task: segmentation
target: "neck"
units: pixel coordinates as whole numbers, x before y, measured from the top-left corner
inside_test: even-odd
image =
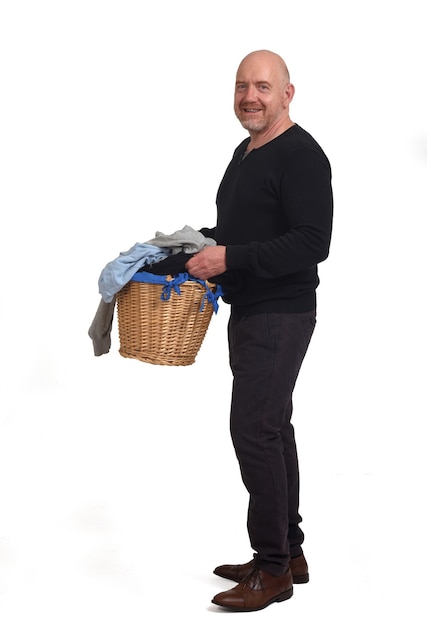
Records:
[[[288,118],[276,126],[270,128],[266,131],[262,131],[258,132],[254,131],[249,131],[250,139],[247,149],[247,151],[258,148],[262,146],[271,141],[296,124],[289,118]]]

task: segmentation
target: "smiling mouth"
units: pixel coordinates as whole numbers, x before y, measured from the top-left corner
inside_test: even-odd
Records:
[[[256,113],[261,112],[261,109],[249,108],[243,108],[244,112],[249,113]]]

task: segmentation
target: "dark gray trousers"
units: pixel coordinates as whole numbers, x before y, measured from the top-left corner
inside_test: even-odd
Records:
[[[299,511],[299,466],[293,426],[291,422],[292,410],[292,396],[297,377],[313,333],[316,321],[315,312],[305,313],[272,313],[238,316],[232,313],[228,327],[230,362],[233,378],[230,425],[233,444],[240,467],[243,482],[249,494],[249,501],[247,525],[250,541],[258,568],[278,576],[285,572],[289,565],[289,559],[301,554],[304,535],[299,526],[302,520]]]

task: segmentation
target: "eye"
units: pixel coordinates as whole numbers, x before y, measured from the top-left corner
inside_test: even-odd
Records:
[[[259,87],[260,90],[263,91],[268,91],[269,87],[267,84],[260,84]]]
[[[246,85],[244,84],[237,84],[236,87],[236,91],[240,91],[240,92],[245,90],[246,89]]]

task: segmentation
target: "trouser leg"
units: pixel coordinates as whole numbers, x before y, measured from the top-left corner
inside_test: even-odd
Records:
[[[285,419],[283,427],[281,431],[281,437],[283,444],[283,451],[287,473],[288,495],[288,538],[290,557],[292,558],[302,555],[302,550],[301,546],[304,540],[304,534],[300,526],[302,518],[299,512],[299,491],[300,487],[298,455],[294,432],[294,428],[291,422],[292,410],[292,399],[285,412]]]
[[[314,329],[314,314],[259,314],[246,317],[231,316],[229,326],[230,363],[233,374],[233,385],[230,424],[232,439],[240,466],[243,481],[249,493],[249,502],[247,523],[251,544],[256,554],[257,566],[273,574],[282,574],[287,568],[290,555],[290,538],[293,551],[301,553],[300,544],[302,533],[299,529],[300,516],[298,511],[299,489],[298,461],[293,428],[291,424],[292,408],[292,394],[300,368]]]

